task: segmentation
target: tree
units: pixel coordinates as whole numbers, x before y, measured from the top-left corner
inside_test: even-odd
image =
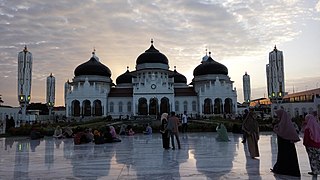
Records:
[[[4,102],[2,99],[2,95],[0,93],[0,107]]]

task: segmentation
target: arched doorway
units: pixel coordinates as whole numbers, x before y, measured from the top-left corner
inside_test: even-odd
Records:
[[[138,102],[139,103],[138,106],[138,115],[147,115],[148,113],[147,100],[144,98],[140,98]]]
[[[160,110],[160,114],[165,113],[169,113],[170,112],[169,103],[169,99],[165,97],[161,99]]]
[[[208,98],[207,97],[204,101],[204,114],[212,114],[212,100]]]
[[[220,98],[216,98],[214,101],[214,114],[222,114],[223,113],[222,106],[222,100]]]
[[[80,102],[78,100],[74,100],[73,102],[72,100],[72,116],[77,117],[81,116],[80,115]]]
[[[158,115],[158,100],[156,98],[152,98],[150,99],[149,108],[149,115]]]
[[[84,100],[83,103],[83,116],[91,116],[91,104],[89,100]]]
[[[92,115],[97,116],[102,116],[102,110],[101,101],[99,100],[95,100],[93,103],[94,110],[94,114]]]
[[[224,112],[227,114],[231,114],[232,112],[232,99],[228,98],[226,98],[225,101],[224,108]]]

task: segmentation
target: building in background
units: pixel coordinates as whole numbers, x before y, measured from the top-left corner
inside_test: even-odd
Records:
[[[267,86],[268,92],[268,97],[274,102],[281,100],[282,98],[285,94],[285,84],[284,71],[284,67],[283,52],[278,50],[277,50],[276,46],[275,46],[273,51],[269,53],[269,64],[266,65]]]
[[[53,108],[55,104],[55,78],[52,74],[51,72],[50,76],[47,77],[46,85],[47,89],[46,90],[46,101],[49,111],[49,117],[51,117]]]
[[[78,66],[74,71],[74,80],[65,82],[65,92],[66,114],[67,118],[82,118],[96,116],[111,116],[115,118],[123,117],[142,116],[148,115],[158,116],[165,112],[175,111],[177,115],[187,111],[190,116],[206,116],[228,114],[235,114],[237,111],[237,93],[229,76],[227,67],[212,59],[211,54],[207,55],[201,60],[201,64],[196,67],[193,72],[194,77],[190,85],[188,85],[186,77],[178,72],[174,66],[174,70],[169,70],[169,62],[166,56],[154,47],[153,41],[151,41],[151,46],[136,59],[136,69],[130,72],[128,67],[124,73],[117,77],[115,85],[111,78],[111,72],[109,68],[101,63],[94,51],[90,60]]]
[[[18,57],[18,100],[20,105],[19,120],[23,122],[27,121],[28,117],[27,116],[26,110],[29,103],[31,99],[31,92],[32,72],[32,66],[33,60],[32,53],[28,51],[27,47],[26,45],[23,51],[19,52]]]
[[[244,101],[245,103],[249,103],[251,99],[251,90],[250,79],[250,75],[246,74],[248,73],[246,71],[244,76],[243,74],[243,89]]]

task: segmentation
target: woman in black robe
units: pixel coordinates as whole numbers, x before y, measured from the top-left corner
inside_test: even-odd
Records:
[[[163,148],[166,149],[170,149],[170,145],[169,147],[170,142],[170,138],[167,130],[166,129],[168,123],[167,116],[168,118],[168,114],[167,113],[163,113],[161,116],[161,124],[160,131],[162,134],[162,140]]]
[[[286,112],[282,109],[276,111],[276,113],[279,119],[279,121],[274,127],[274,131],[277,135],[278,150],[277,161],[273,168],[271,171],[277,174],[287,175],[299,177],[301,176],[299,166],[296,150],[295,145],[294,143],[300,141],[300,139],[289,116],[287,112]]]

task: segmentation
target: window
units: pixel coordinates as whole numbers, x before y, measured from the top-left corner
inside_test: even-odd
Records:
[[[110,113],[113,113],[114,111],[114,103],[112,102],[110,102]]]
[[[197,110],[196,105],[196,101],[193,101],[192,104],[192,111],[197,111],[196,108]]]
[[[131,109],[132,105],[131,107],[131,102],[128,102],[127,105],[127,111],[129,112],[133,111]]]
[[[175,103],[175,110],[176,112],[179,111],[179,102],[177,100]]]
[[[119,111],[120,113],[123,112],[123,103],[121,102],[119,102]]]
[[[188,102],[186,101],[185,100],[183,104],[184,110],[184,111],[188,111]]]

